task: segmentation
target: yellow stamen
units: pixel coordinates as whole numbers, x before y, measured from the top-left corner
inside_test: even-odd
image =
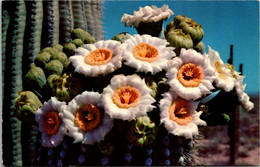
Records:
[[[188,87],[196,87],[200,84],[202,79],[203,79],[203,72],[200,66],[196,65],[192,63],[188,63],[183,65],[182,65],[180,69],[178,71],[177,76],[178,80],[182,83],[183,86]]]
[[[132,51],[135,58],[143,61],[152,62],[156,61],[158,57],[158,50],[153,46],[149,44],[145,43],[140,43],[134,47]]]
[[[112,98],[114,103],[119,107],[122,108],[128,108],[133,107],[137,105],[140,99],[140,93],[136,88],[128,86],[124,87],[122,87],[116,91],[115,92]]]
[[[89,53],[85,58],[85,63],[91,65],[101,65],[106,64],[112,59],[113,55],[113,51],[109,49],[105,48],[100,48],[98,49],[97,49]]]
[[[90,131],[97,127],[100,123],[102,118],[102,115],[100,111],[95,105],[91,104],[83,106],[76,112],[75,120],[75,123],[78,125],[81,130],[86,131],[84,132]]]
[[[170,119],[181,125],[186,125],[192,121],[192,116],[191,118],[190,111],[188,109],[189,103],[188,105],[188,101],[178,98],[180,99],[175,100],[170,108],[169,112],[170,114]]]
[[[222,71],[220,62],[216,61],[215,63],[214,61],[214,65],[218,74],[221,79],[225,79],[226,78]]]

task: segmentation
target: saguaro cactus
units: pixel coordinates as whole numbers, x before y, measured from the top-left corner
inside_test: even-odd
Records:
[[[14,101],[18,95],[18,91],[31,89],[24,84],[25,76],[30,68],[30,64],[43,48],[52,46],[59,43],[64,44],[71,42],[71,38],[70,35],[74,27],[74,23],[79,19],[77,13],[81,13],[82,14],[80,18],[83,22],[77,22],[78,26],[82,24],[87,31],[87,26],[92,26],[93,30],[91,34],[97,39],[103,39],[103,30],[99,30],[98,33],[94,33],[95,22],[99,22],[96,24],[102,24],[100,18],[96,18],[91,14],[94,7],[99,16],[101,15],[101,11],[100,3],[93,6],[94,0],[90,0],[88,4],[84,0],[76,1],[69,0],[59,1],[40,1],[36,0],[30,1],[21,1],[2,1],[2,65],[3,83],[2,87],[3,103],[3,161],[4,165],[11,166],[34,165],[36,160],[35,154],[37,147],[37,130],[34,125],[22,124],[14,115],[13,109],[14,107]],[[86,9],[90,9],[90,15],[86,16]],[[77,4],[77,8],[73,8],[72,4]],[[29,127],[31,133],[27,132]],[[102,25],[97,26],[102,29]],[[34,156],[29,156],[30,154],[34,154]]]

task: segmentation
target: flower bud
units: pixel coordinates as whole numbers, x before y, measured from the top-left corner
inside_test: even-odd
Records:
[[[176,27],[174,25],[174,21],[172,21],[168,23],[166,27],[165,33],[165,37],[166,36],[170,29]]]
[[[95,43],[95,39],[87,32],[80,28],[76,28],[78,29],[74,29],[71,34],[72,39],[80,39],[86,44]]]
[[[61,52],[56,52],[55,55],[54,55],[50,58],[53,60],[58,60],[62,63],[63,67],[64,67],[68,66],[69,62],[67,57],[65,53]]]
[[[51,54],[47,52],[41,52],[37,55],[36,56],[34,60],[35,65],[39,67],[44,68],[46,64],[50,61],[51,57]]]
[[[56,51],[62,52],[63,50],[63,46],[59,44],[54,44],[56,45],[52,46],[52,48],[58,50]]]
[[[187,48],[185,49],[193,48],[193,42],[189,34],[186,35],[181,29],[175,29],[171,28],[166,37],[167,41],[171,44],[169,45],[176,48],[174,49],[179,48]]]
[[[72,43],[69,43],[65,44],[63,49],[65,54],[69,56],[67,57],[74,55],[75,53],[75,49],[77,48],[76,45],[71,42]]]
[[[42,106],[42,104],[38,98],[33,92],[29,91],[20,91],[22,92],[18,92],[18,96],[15,100],[15,111],[14,109],[15,114],[18,119],[27,123],[31,123],[34,122],[35,118],[35,112],[38,108]]]
[[[126,32],[121,32],[123,33],[120,33],[116,35],[113,37],[112,36],[112,40],[114,40],[118,41],[122,43],[126,40],[132,35]]]
[[[30,89],[35,89],[37,90],[43,88],[46,82],[46,78],[44,73],[42,69],[39,67],[33,67],[35,68],[31,68],[28,72],[25,77],[27,85]]]
[[[45,65],[45,72],[49,75],[54,74],[61,75],[63,71],[63,67],[62,63],[58,60],[51,60],[50,62]]]
[[[83,46],[84,44],[82,40],[80,39],[75,39],[71,42],[76,45],[77,48]]]
[[[195,51],[196,50],[198,52],[203,53],[205,49],[205,46],[203,42],[199,42],[196,46],[193,47]]]

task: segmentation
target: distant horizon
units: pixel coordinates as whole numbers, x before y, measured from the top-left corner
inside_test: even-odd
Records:
[[[243,62],[243,67],[244,83],[247,85],[244,91],[250,95],[259,95],[259,1],[181,1],[110,1],[105,0],[103,4],[104,10],[102,18],[105,40],[111,39],[115,35],[122,32],[127,32],[131,34],[137,34],[137,31],[131,27],[125,27],[123,23],[119,21],[125,12],[132,15],[134,11],[138,10],[139,6],[143,7],[147,5],[149,6],[154,5],[160,8],[165,2],[174,13],[164,24],[164,28],[176,15],[184,15],[193,19],[197,22],[202,25],[204,32],[204,37],[202,41],[205,44],[206,50],[208,45],[214,50],[218,51],[222,59],[225,63],[228,61],[230,53],[230,45],[233,44],[233,50],[234,56],[233,61],[236,71],[239,71],[239,64]]]

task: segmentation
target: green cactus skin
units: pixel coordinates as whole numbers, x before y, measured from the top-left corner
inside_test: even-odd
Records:
[[[93,37],[95,34],[95,28],[94,23],[95,25],[95,20],[93,19],[92,12],[93,12],[92,9],[92,5],[91,7],[92,3],[91,5],[92,1],[91,3],[92,0],[86,0],[84,1],[85,13],[87,24],[87,30]]]
[[[87,30],[86,19],[84,8],[84,2],[80,0],[73,0],[71,1],[72,5],[73,16],[74,24],[74,29],[79,28],[80,28],[86,31]]]
[[[4,2],[2,5],[2,44],[1,42],[2,46],[2,76],[4,76],[5,68],[5,59],[6,55],[5,54],[6,44],[6,40],[7,30],[10,18],[7,8],[7,7]],[[2,98],[4,95],[4,77],[2,77]]]
[[[6,1],[2,3],[8,6],[10,17],[10,21],[8,27],[6,43],[6,50],[9,50],[6,53],[5,68],[5,72],[4,76],[5,78],[5,82],[9,84],[5,86],[4,98],[3,115],[3,126],[6,128],[3,128],[3,158],[6,159],[5,165],[10,166],[23,166],[22,156],[21,133],[21,123],[15,116],[13,111],[14,107],[14,101],[17,96],[17,91],[23,90],[22,77],[22,68],[23,46],[24,32],[25,28],[26,18],[26,9],[24,1]]]
[[[91,6],[92,10],[92,14],[94,22],[95,34],[94,36],[97,41],[99,40],[103,40],[104,39],[103,34],[103,28],[101,18],[101,0],[95,0],[97,1],[92,1]]]
[[[72,9],[71,0],[60,0],[59,3],[60,22],[60,39],[60,44],[65,45],[63,44],[71,42],[71,38],[70,35],[73,29],[74,25],[73,17],[72,13]]]
[[[43,1],[43,16],[42,35],[41,48],[50,47],[54,45],[59,43],[59,16],[58,1]]]
[[[23,67],[23,71],[27,71],[31,68],[29,68],[29,64],[33,62],[34,59],[39,52],[41,48],[41,36],[42,28],[43,12],[43,8],[42,3],[43,2],[34,0],[35,1],[25,1],[25,3],[27,11],[27,15],[25,31],[26,36],[24,39],[24,53],[23,62],[24,66]]]

